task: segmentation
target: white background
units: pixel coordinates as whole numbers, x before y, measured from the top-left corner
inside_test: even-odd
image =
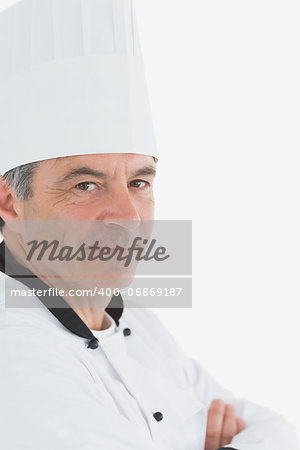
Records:
[[[276,410],[296,425],[300,433],[299,391],[300,293],[299,280],[300,258],[299,170],[300,76],[299,56],[300,44],[300,5],[298,1],[232,0],[207,1],[193,0],[135,0],[156,134],[160,152],[159,173],[156,189],[157,219],[193,219],[193,309],[155,309],[176,340],[189,354],[197,359],[226,387],[239,396],[243,396]]]
[[[160,152],[159,171],[156,188],[157,219],[193,219],[193,309],[155,309],[163,322],[186,352],[197,359],[225,386],[239,396],[243,396],[279,411],[300,429],[299,296],[299,240],[299,130],[300,108],[299,79],[300,8],[298,1],[234,0],[136,0],[135,2],[157,140]],[[13,2],[0,0],[0,8]]]

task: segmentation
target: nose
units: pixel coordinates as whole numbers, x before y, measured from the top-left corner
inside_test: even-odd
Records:
[[[132,199],[128,190],[127,186],[125,187],[120,187],[112,192],[109,198],[109,203],[107,211],[102,215],[103,220],[106,227],[112,229],[116,229],[121,228],[128,231],[135,230],[139,225],[141,221],[140,215],[138,210]]]

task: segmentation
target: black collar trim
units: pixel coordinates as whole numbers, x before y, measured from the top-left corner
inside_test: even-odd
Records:
[[[92,332],[71,307],[67,303],[61,296],[52,297],[60,307],[54,308],[47,307],[45,297],[39,296],[40,300],[54,316],[58,319],[60,323],[73,333],[81,337],[88,339],[96,339]],[[48,286],[28,269],[19,265],[11,253],[5,245],[3,240],[0,245],[0,271],[15,279],[22,278],[21,282],[31,288],[35,287],[37,289],[46,289],[50,286]],[[124,307],[124,303],[121,294],[117,296],[113,296],[108,306],[105,310],[113,319],[118,327],[119,325],[119,321],[123,313]],[[23,275],[17,275],[18,273]]]

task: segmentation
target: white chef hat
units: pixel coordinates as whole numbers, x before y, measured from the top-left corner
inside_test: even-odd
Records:
[[[66,156],[101,153],[137,153],[157,157],[157,152],[135,14],[131,0],[22,0],[0,13],[0,174],[17,166],[36,161]]]

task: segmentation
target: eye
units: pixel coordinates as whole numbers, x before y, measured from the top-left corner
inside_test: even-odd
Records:
[[[130,182],[130,186],[137,188],[143,188],[147,186],[151,186],[149,185],[151,184],[143,180],[139,180],[139,179],[137,180],[132,180],[134,181]]]
[[[96,186],[96,184],[92,182],[81,182],[75,186],[75,188],[84,191],[89,191],[94,190],[94,189]]]

